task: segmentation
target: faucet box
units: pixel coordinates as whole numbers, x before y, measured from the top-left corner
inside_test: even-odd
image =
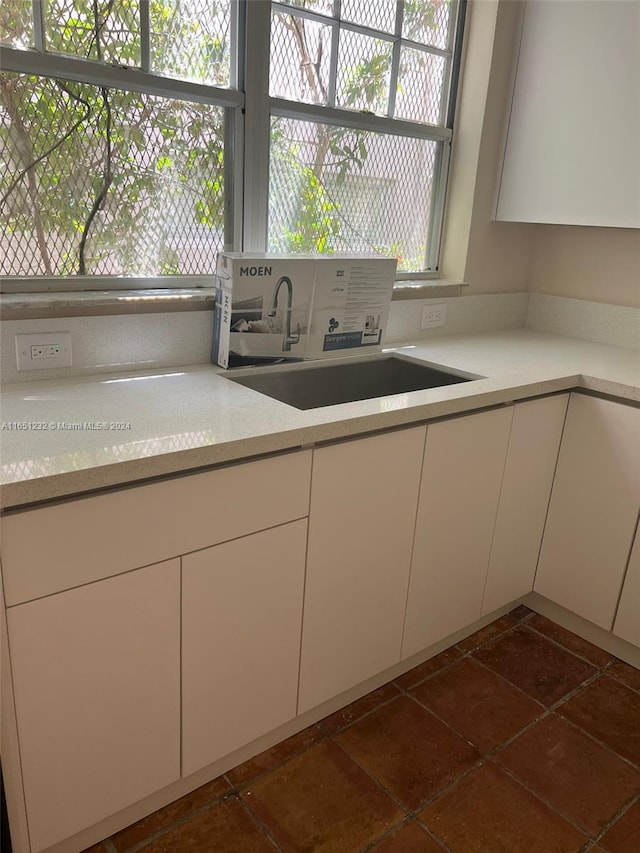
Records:
[[[313,304],[305,358],[323,358],[344,354],[344,350],[355,351],[363,348],[380,349],[386,332],[396,269],[396,259],[356,255],[350,256],[324,256],[317,259]]]
[[[386,328],[396,265],[396,260],[366,256],[329,256],[223,252],[218,255],[216,269],[216,291],[212,361],[226,368],[243,365],[328,357],[361,347],[381,348]]]
[[[306,256],[223,252],[218,254],[216,269],[216,288],[212,361],[224,367],[284,360],[302,360],[305,356],[315,278],[315,260]]]

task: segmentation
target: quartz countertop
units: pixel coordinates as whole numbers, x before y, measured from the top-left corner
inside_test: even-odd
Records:
[[[392,348],[410,357],[482,377],[466,383],[304,411],[298,410],[228,380],[223,370],[212,365],[183,366],[165,370],[91,375],[86,377],[4,385],[1,399],[2,430],[0,434],[0,500],[4,510],[285,450],[329,440],[343,438],[578,387],[630,401],[640,401],[640,351],[522,329],[505,332],[454,336],[406,343]]]

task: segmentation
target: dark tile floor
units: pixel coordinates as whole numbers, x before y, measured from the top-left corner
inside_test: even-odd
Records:
[[[440,655],[94,847],[90,853],[150,853],[338,853],[443,853],[570,853],[579,851],[640,853],[640,672],[522,606]]]

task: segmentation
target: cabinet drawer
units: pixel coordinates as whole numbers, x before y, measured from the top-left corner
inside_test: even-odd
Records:
[[[308,515],[311,460],[311,450],[305,450],[125,489],[8,515],[3,520],[2,560],[6,603],[10,606],[210,546]]]

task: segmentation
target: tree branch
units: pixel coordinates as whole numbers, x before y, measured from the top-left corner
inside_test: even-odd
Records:
[[[111,134],[112,122],[111,109],[109,101],[108,90],[105,86],[101,86],[100,90],[103,102],[103,110],[106,116],[105,125],[105,159],[104,164],[102,186],[95,198],[84,226],[78,250],[78,275],[86,275],[86,261],[85,254],[88,235],[95,218],[103,203],[113,180],[112,159],[112,145]],[[101,32],[113,7],[114,0],[109,0],[102,22],[98,23],[98,0],[93,0],[93,4],[95,28],[90,48],[95,40],[98,59],[102,60]]]

